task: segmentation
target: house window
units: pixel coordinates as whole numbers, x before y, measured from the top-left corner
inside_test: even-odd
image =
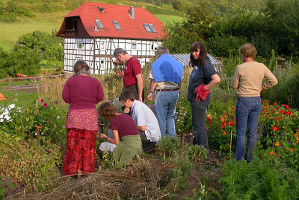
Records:
[[[149,26],[149,24],[145,24],[144,22],[144,28],[145,28],[147,32],[151,32],[151,30]]]
[[[114,20],[112,21],[116,29],[117,30],[121,30],[121,28],[119,24],[116,20]]]
[[[101,21],[97,19],[95,21],[97,26],[98,26],[99,29],[104,29],[104,26],[103,26]]]
[[[76,41],[77,45],[77,49],[82,49],[83,47],[83,41],[79,39],[79,40]]]
[[[147,32],[152,33],[157,33],[156,29],[155,29],[154,25],[150,24],[148,24],[144,23],[144,28],[145,28]]]
[[[148,24],[149,27],[152,33],[157,33],[156,29],[155,28],[152,24]]]
[[[137,45],[136,42],[133,42],[131,45],[131,49],[136,49]]]
[[[77,30],[77,23],[78,19],[74,17],[69,17],[71,18],[66,18],[65,23],[66,21],[66,30],[69,31],[73,31]]]

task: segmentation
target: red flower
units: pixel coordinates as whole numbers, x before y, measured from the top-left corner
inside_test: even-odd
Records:
[[[277,131],[279,130],[279,128],[275,126],[274,127],[273,125],[272,130]]]
[[[285,107],[286,109],[290,109],[289,105],[286,105]]]
[[[221,125],[221,127],[222,129],[225,125],[226,127],[226,121],[223,121]]]
[[[43,105],[44,108],[48,107],[48,105],[49,104],[45,103]]]
[[[295,119],[295,115],[292,115],[292,118]]]
[[[43,103],[45,101],[42,99],[40,99],[40,102]]]
[[[234,107],[233,105],[232,110],[235,111],[235,106]]]
[[[289,151],[293,152],[295,150],[293,148],[289,148]]]
[[[273,105],[276,105],[278,103],[274,102]]]
[[[226,135],[227,134],[225,130],[223,133],[223,135]]]
[[[284,114],[284,111],[282,110],[279,112],[282,114]]]
[[[286,113],[285,111],[285,115],[287,115],[287,116],[291,114],[292,112],[291,111],[287,111]]]
[[[234,125],[234,122],[233,121],[229,121],[229,125],[232,126]]]

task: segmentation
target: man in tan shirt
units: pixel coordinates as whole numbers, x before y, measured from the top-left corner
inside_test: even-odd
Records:
[[[246,127],[248,123],[247,149],[247,153],[246,157],[247,163],[253,159],[253,153],[255,149],[257,138],[257,123],[259,115],[261,111],[261,103],[260,94],[263,89],[267,89],[277,84],[278,82],[276,78],[272,73],[264,64],[253,61],[257,53],[255,47],[251,44],[248,43],[243,45],[240,49],[243,63],[237,66],[232,80],[230,85],[234,88],[237,88],[237,93],[238,97],[236,107],[236,134],[237,136],[235,158],[238,160],[245,159],[245,141]],[[269,82],[263,83],[265,77]]]

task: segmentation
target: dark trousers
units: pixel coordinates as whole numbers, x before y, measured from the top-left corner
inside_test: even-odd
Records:
[[[136,100],[140,99],[139,98],[138,93],[138,89],[137,84],[136,84],[126,87],[123,88],[122,91],[123,92],[127,90],[131,91],[134,95]],[[142,92],[142,99],[144,99],[144,89]]]
[[[201,103],[197,103],[194,101],[191,102],[192,114],[192,124],[194,132],[194,137],[193,144],[196,145],[201,145],[208,149],[208,140],[205,123],[206,117],[207,107]]]
[[[142,144],[142,148],[145,153],[153,153],[155,150],[156,143],[154,142],[149,141],[146,136],[145,133],[146,132],[140,131],[139,132],[141,138]]]

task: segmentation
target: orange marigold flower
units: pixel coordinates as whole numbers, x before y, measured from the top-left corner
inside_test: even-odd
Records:
[[[297,137],[298,136],[297,132],[295,135],[294,133],[294,137]]]
[[[269,152],[270,157],[271,155],[275,155],[276,154],[272,151]]]
[[[279,128],[275,126],[274,127],[273,125],[272,130],[277,131],[279,130]]]
[[[227,134],[225,130],[223,133],[223,135],[226,135]]]
[[[295,150],[293,148],[289,148],[289,151],[292,152]]]
[[[279,146],[279,142],[277,142],[276,141],[275,146]]]

